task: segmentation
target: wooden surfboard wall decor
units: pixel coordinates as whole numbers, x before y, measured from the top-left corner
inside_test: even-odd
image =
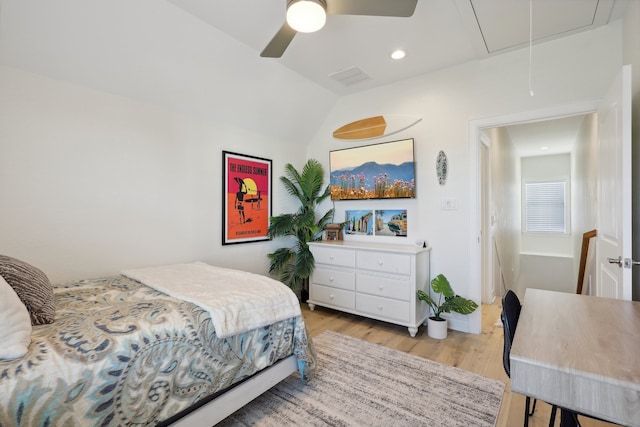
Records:
[[[358,120],[347,124],[337,129],[333,133],[333,137],[337,139],[351,140],[368,139],[392,135],[393,134],[409,128],[421,121],[421,118],[409,115],[397,114],[389,114],[370,117]]]

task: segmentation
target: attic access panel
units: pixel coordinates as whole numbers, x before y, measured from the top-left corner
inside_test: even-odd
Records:
[[[573,33],[592,29],[598,26],[606,24],[613,4],[613,0],[533,0],[533,40],[551,39],[561,37]],[[477,24],[487,50],[489,54],[523,45],[529,42],[529,10],[530,2],[525,0],[518,1],[508,0],[469,0],[474,13]]]

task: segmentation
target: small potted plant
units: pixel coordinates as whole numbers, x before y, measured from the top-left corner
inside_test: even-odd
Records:
[[[428,318],[427,325],[427,331],[429,336],[433,338],[442,339],[447,338],[447,319],[440,316],[443,313],[448,313],[452,311],[466,315],[475,311],[478,306],[474,301],[455,294],[448,280],[442,273],[431,280],[431,288],[434,294],[439,294],[437,301],[428,294],[422,290],[418,290],[418,299],[426,302],[434,314]]]

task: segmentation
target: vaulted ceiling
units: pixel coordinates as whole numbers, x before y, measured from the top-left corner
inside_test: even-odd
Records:
[[[192,115],[234,124],[262,134],[293,141],[308,141],[339,97],[448,67],[529,46],[529,22],[532,17],[533,53],[537,43],[593,29],[622,17],[628,2],[638,0],[418,0],[415,12],[410,18],[329,15],[324,28],[313,34],[297,34],[281,58],[261,58],[260,53],[285,20],[286,0],[55,0],[0,0],[0,64],[168,108]],[[390,60],[389,54],[396,48],[406,49],[407,57],[399,61]],[[346,71],[357,74],[351,81],[339,81],[330,76]]]
[[[263,61],[277,62],[338,94],[346,94],[473,60],[528,46],[530,39],[530,17],[532,42],[537,43],[593,29],[621,16],[628,0],[419,0],[414,15],[408,18],[342,15],[328,15],[326,26],[316,33],[298,33],[281,58],[262,58]],[[257,57],[285,21],[287,0],[168,0],[176,5],[252,48]],[[396,62],[390,58],[390,52],[399,48],[406,50],[408,55],[402,60]]]

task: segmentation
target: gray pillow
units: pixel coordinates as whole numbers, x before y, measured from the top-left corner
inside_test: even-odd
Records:
[[[10,257],[4,255],[0,255],[0,274],[5,280],[14,290],[27,309],[30,315],[32,325],[36,325],[53,323],[55,316],[55,300],[52,286],[46,275],[39,269],[23,261]]]

